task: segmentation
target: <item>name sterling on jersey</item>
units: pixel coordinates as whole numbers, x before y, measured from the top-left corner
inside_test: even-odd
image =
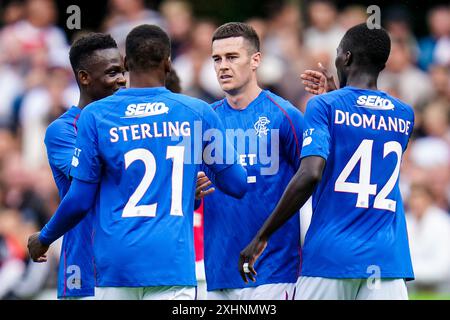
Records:
[[[257,135],[253,127],[245,131],[242,129],[227,129],[224,136],[222,130],[215,128],[210,128],[204,131],[202,121],[195,121],[191,123],[187,121],[147,121],[143,123],[115,127],[109,128],[109,139],[111,143],[128,142],[139,140],[170,137],[171,141],[178,142],[178,146],[183,146],[185,151],[184,163],[188,164],[192,163],[200,165],[203,161],[207,164],[222,164],[224,163],[231,164],[236,162],[235,155],[236,150],[240,155],[238,160],[250,166],[260,164],[260,175],[276,175],[279,169],[279,129],[266,130],[266,134]],[[204,142],[208,142],[203,151],[201,152]],[[237,149],[226,147],[227,143]],[[76,156],[73,161],[78,161]]]
[[[149,138],[172,137],[183,137],[191,135],[190,123],[186,121],[180,123],[179,121],[171,122],[157,122],[137,124],[126,126],[114,127],[110,129],[110,141],[114,143],[120,140],[124,141],[135,140],[139,140]]]
[[[402,133],[408,135],[411,128],[411,122],[400,118],[387,116],[377,115],[373,114],[371,115],[349,112],[336,109],[335,112],[335,117],[334,124],[339,125],[344,125],[356,127],[369,128],[375,130],[392,131]]]

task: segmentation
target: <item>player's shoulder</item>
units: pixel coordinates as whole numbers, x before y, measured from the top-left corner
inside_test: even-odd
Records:
[[[262,94],[264,95],[266,99],[267,99],[271,102],[277,104],[289,107],[291,107],[295,108],[289,101],[274,93],[269,90],[263,90]]]
[[[264,95],[266,101],[271,104],[275,107],[275,110],[278,110],[285,114],[287,113],[290,116],[296,115],[297,116],[302,116],[302,112],[289,101],[278,95],[268,90],[263,90],[262,94]]]
[[[413,116],[414,116],[414,111],[413,107],[398,98],[392,96],[388,94],[385,95],[394,103],[394,104],[397,109],[410,114]]]
[[[92,102],[86,106],[83,110],[82,114],[89,114],[100,115],[109,112],[110,109],[117,107],[117,103],[121,101],[126,99],[126,97],[114,94]]]
[[[75,107],[68,110],[59,117],[50,123],[46,130],[44,139],[44,143],[47,144],[53,139],[58,138],[65,136],[68,130],[73,130],[75,124],[76,118],[80,115],[81,110]]]
[[[223,98],[223,99],[218,100],[214,102],[209,105],[211,109],[215,111],[221,108],[225,105],[226,99],[227,98]]]
[[[209,104],[202,100],[201,99],[178,93],[169,92],[162,95],[167,99],[172,101],[172,103],[177,103],[181,106],[183,106],[184,110],[188,111],[202,118],[213,112]]]
[[[334,90],[333,91],[322,94],[316,95],[309,100],[312,101],[321,103],[330,104],[340,99],[347,98],[353,95],[352,91],[346,89],[348,88],[346,87],[340,89]]]
[[[126,103],[128,97],[124,95],[117,95],[116,93],[106,97],[92,102],[85,107],[82,111],[79,122],[85,124],[89,122],[92,124],[94,123],[98,124],[102,122],[105,117],[113,112],[118,110],[119,105],[122,103]]]
[[[348,90],[343,88],[328,92],[323,94],[315,95],[308,100],[307,105],[307,110],[315,109],[319,109],[328,111],[334,107],[340,105],[343,100],[345,101],[351,97],[352,97],[353,93]]]
[[[179,93],[175,93],[170,91],[164,94],[164,97],[178,103],[186,105],[187,107],[191,107],[196,108],[196,107],[203,108],[209,105],[204,101],[198,98],[193,97],[183,94]]]

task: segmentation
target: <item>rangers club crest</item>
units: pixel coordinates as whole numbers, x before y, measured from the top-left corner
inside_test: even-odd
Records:
[[[270,122],[267,117],[263,116],[264,117],[259,117],[259,120],[254,124],[254,128],[256,131],[256,133],[260,138],[263,133],[266,137],[269,130],[269,128],[267,128],[267,124],[271,123]]]

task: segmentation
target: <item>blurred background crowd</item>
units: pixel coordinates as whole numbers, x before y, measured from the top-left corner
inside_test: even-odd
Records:
[[[126,35],[134,26],[144,23],[157,24],[168,32],[172,40],[172,60],[181,82],[182,92],[211,102],[223,96],[216,79],[210,54],[212,32],[222,23],[233,20],[233,14],[254,27],[262,40],[263,62],[258,72],[260,84],[285,98],[303,111],[310,96],[304,89],[298,76],[306,69],[317,69],[318,61],[334,72],[335,50],[345,30],[368,19],[367,6],[371,3],[317,0],[305,1],[243,1],[244,13],[238,8],[226,7],[227,1],[212,1],[218,3],[214,14],[206,14],[202,7],[206,2],[175,0],[152,1],[136,0],[107,0],[92,4],[81,4],[81,30],[69,30],[66,26],[66,6],[78,1],[30,0],[0,1],[0,299],[30,299],[55,298],[58,246],[53,247],[48,264],[29,263],[26,248],[27,236],[40,229],[54,212],[59,202],[57,191],[48,165],[43,141],[47,125],[78,101],[78,93],[68,58],[69,44],[86,31],[110,32],[123,51]],[[409,103],[415,109],[416,121],[414,135],[402,164],[401,183],[408,224],[409,237],[416,280],[411,284],[411,292],[445,294],[450,297],[450,23],[450,8],[447,3],[432,2],[418,7],[401,1],[380,5],[382,24],[390,33],[392,40],[391,56],[379,80],[379,88]]]

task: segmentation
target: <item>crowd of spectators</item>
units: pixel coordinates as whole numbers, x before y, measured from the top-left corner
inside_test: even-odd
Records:
[[[69,44],[87,30],[76,33],[69,40],[64,30],[56,25],[58,11],[54,0],[11,1],[2,10],[0,34],[0,298],[21,299],[34,299],[54,297],[58,247],[53,248],[48,263],[37,265],[27,259],[26,242],[28,235],[40,229],[53,213],[59,202],[58,194],[48,165],[43,141],[46,127],[69,107],[78,103],[78,93],[68,58]],[[427,12],[428,34],[425,38],[414,35],[409,12],[399,9],[381,10],[383,25],[391,34],[392,46],[390,58],[379,80],[379,88],[409,103],[415,110],[415,131],[402,164],[401,183],[408,225],[411,250],[416,279],[411,285],[411,289],[450,293],[450,6],[434,6]],[[304,89],[299,77],[304,69],[316,69],[318,61],[333,72],[336,47],[347,28],[367,20],[366,7],[353,4],[340,10],[329,0],[312,0],[302,7],[292,4],[281,5],[266,17],[248,17],[247,22],[255,28],[261,39],[263,59],[259,72],[259,84],[282,96],[303,111],[310,96]],[[214,19],[197,17],[189,2],[181,0],[163,0],[157,11],[147,8],[143,0],[109,0],[107,14],[98,31],[110,33],[116,40],[123,53],[125,37],[134,26],[144,23],[157,24],[168,32],[172,40],[172,60],[181,82],[182,92],[211,102],[223,96],[216,80],[211,57],[211,36],[218,24]]]

